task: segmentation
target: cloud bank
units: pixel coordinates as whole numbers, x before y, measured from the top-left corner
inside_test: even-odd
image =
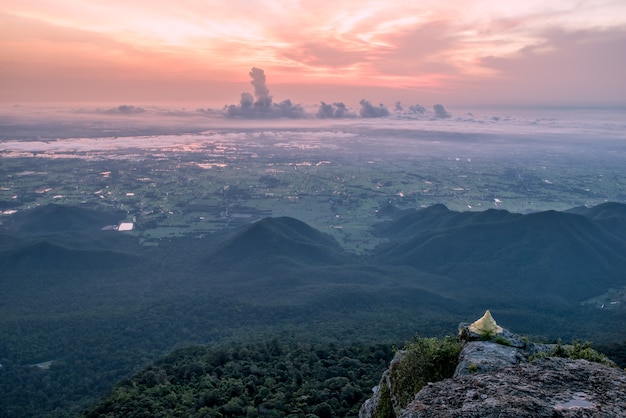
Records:
[[[368,100],[362,99],[360,102],[361,108],[359,112],[360,116],[364,118],[372,118],[385,117],[391,114],[385,105],[381,104],[377,107],[372,105]]]
[[[352,118],[356,116],[355,114],[350,112],[347,108],[345,104],[341,102],[337,102],[332,104],[327,104],[322,101],[320,105],[316,114],[316,117],[323,119],[336,118],[334,119],[348,118]]]
[[[435,104],[431,113],[422,105],[417,104],[404,107],[400,101],[396,101],[392,113],[385,104],[381,103],[377,106],[373,105],[369,100],[361,99],[358,113],[353,112],[342,102],[329,103],[321,101],[315,114],[310,114],[300,105],[294,104],[288,99],[278,103],[274,103],[267,84],[264,70],[254,67],[250,71],[251,83],[254,88],[254,94],[247,92],[242,92],[239,104],[227,105],[224,109],[225,116],[229,118],[254,119],[269,119],[286,118],[295,119],[313,117],[320,119],[373,118],[393,117],[407,119],[446,119],[452,116],[442,104]]]
[[[131,105],[120,105],[120,106],[106,110],[104,113],[110,114],[127,115],[131,115],[143,113],[145,112],[145,108],[138,107]]]
[[[452,114],[440,103],[427,108],[419,104],[403,105],[401,101],[396,101],[391,110],[383,102],[376,106],[366,99],[360,99],[360,109],[349,108],[343,101],[328,103],[322,100],[316,109],[313,105],[304,106],[293,103],[288,99],[275,104],[266,83],[264,71],[254,67],[250,72],[254,89],[254,94],[247,92],[242,93],[238,104],[228,105],[221,108],[198,108],[194,109],[178,108],[173,108],[151,105],[144,107],[126,104],[111,108],[82,108],[71,110],[77,114],[95,114],[113,116],[118,116],[117,121],[129,120],[138,121],[137,117],[128,119],[129,116],[141,116],[148,123],[154,122],[154,118],[173,117],[180,119],[195,118],[198,122],[207,117],[217,118],[262,120],[267,119],[331,119],[340,120],[381,118],[423,121],[437,121],[451,118]],[[498,117],[493,117],[492,121],[498,121]],[[169,119],[172,123],[176,123],[174,119]],[[91,136],[82,132],[82,135]]]
[[[226,107],[226,117],[233,118],[265,119],[284,118],[301,118],[306,116],[306,113],[300,105],[295,105],[289,100],[285,100],[275,105],[269,90],[266,84],[266,77],[263,70],[255,67],[248,73],[252,79],[251,83],[254,88],[254,96],[247,92],[242,93],[239,105],[230,105]]]

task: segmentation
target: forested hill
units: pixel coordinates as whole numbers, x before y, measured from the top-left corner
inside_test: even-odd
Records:
[[[543,298],[554,303],[570,301],[582,301],[602,289],[625,286],[623,274],[626,269],[626,213],[624,205],[611,203],[585,210],[579,209],[568,212],[547,211],[523,215],[500,210],[489,210],[482,212],[453,212],[440,205],[413,212],[391,222],[375,225],[379,235],[387,238],[388,242],[378,247],[373,256],[381,263],[408,265],[420,270],[442,275],[454,280],[454,285],[458,291],[474,290],[472,296],[490,298],[489,289],[497,290],[500,299],[535,300]]]
[[[325,234],[296,219],[288,217],[266,218],[255,223],[222,243],[205,258],[206,266],[215,266],[227,269],[241,269],[252,266],[256,268],[260,265],[276,265],[282,263],[293,265],[303,264],[328,265],[344,264],[349,262],[349,258],[333,237]]]

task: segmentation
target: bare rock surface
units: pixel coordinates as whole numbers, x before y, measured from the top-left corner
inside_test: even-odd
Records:
[[[460,323],[459,328],[459,337],[464,343],[455,372],[452,377],[435,383],[429,383],[418,391],[411,403],[401,405],[390,396],[393,412],[384,403],[380,393],[394,394],[395,390],[389,377],[393,370],[393,362],[374,391],[374,395],[362,406],[359,418],[385,417],[408,418],[445,417],[465,418],[538,417],[626,417],[626,371],[609,365],[578,359],[551,357],[556,345],[535,344],[497,325],[488,310],[483,317],[472,324]],[[394,361],[403,361],[400,354]]]
[[[462,376],[428,385],[419,392],[411,403],[399,414],[399,418],[448,417],[626,417],[626,371],[583,360],[572,360],[560,358],[546,358],[539,360],[520,364],[484,373]]]
[[[459,358],[459,363],[453,377],[485,372],[498,369],[504,367],[515,365],[527,360],[528,356],[527,352],[519,348],[503,345],[489,341],[474,341],[466,343]]]

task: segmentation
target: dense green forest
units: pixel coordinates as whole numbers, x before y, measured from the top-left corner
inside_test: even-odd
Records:
[[[275,417],[298,416],[325,417],[356,417],[361,404],[369,395],[392,356],[391,346],[385,345],[368,346],[357,344],[341,347],[335,344],[322,344],[284,343],[275,339],[270,341],[244,344],[233,344],[217,347],[193,347],[177,350],[133,376],[118,383],[109,395],[86,413],[86,417],[122,416],[133,417],[186,416],[209,417],[251,417],[262,416]]]

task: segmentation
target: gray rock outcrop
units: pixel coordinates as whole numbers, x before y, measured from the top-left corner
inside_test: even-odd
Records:
[[[459,324],[459,338],[464,342],[453,377],[437,382],[429,383],[418,391],[412,401],[400,406],[392,397],[386,406],[382,394],[392,394],[398,390],[392,387],[393,364],[384,374],[372,397],[361,408],[359,418],[379,417],[383,418],[472,417],[609,417],[626,416],[626,372],[610,365],[579,359],[551,357],[557,348],[566,353],[564,346],[536,344],[498,326],[487,310],[485,316],[472,324]],[[400,354],[393,361],[403,361]]]
[[[429,385],[418,392],[414,400],[399,414],[397,418],[456,417],[578,417],[626,417],[626,373],[619,369],[583,360],[572,360],[561,358],[545,358],[539,360],[501,368],[497,370],[449,379]]]
[[[499,344],[491,341],[473,341],[465,344],[463,349],[459,357],[459,363],[452,378],[460,376],[486,372],[515,365],[528,360],[528,355],[526,351],[522,349]]]

